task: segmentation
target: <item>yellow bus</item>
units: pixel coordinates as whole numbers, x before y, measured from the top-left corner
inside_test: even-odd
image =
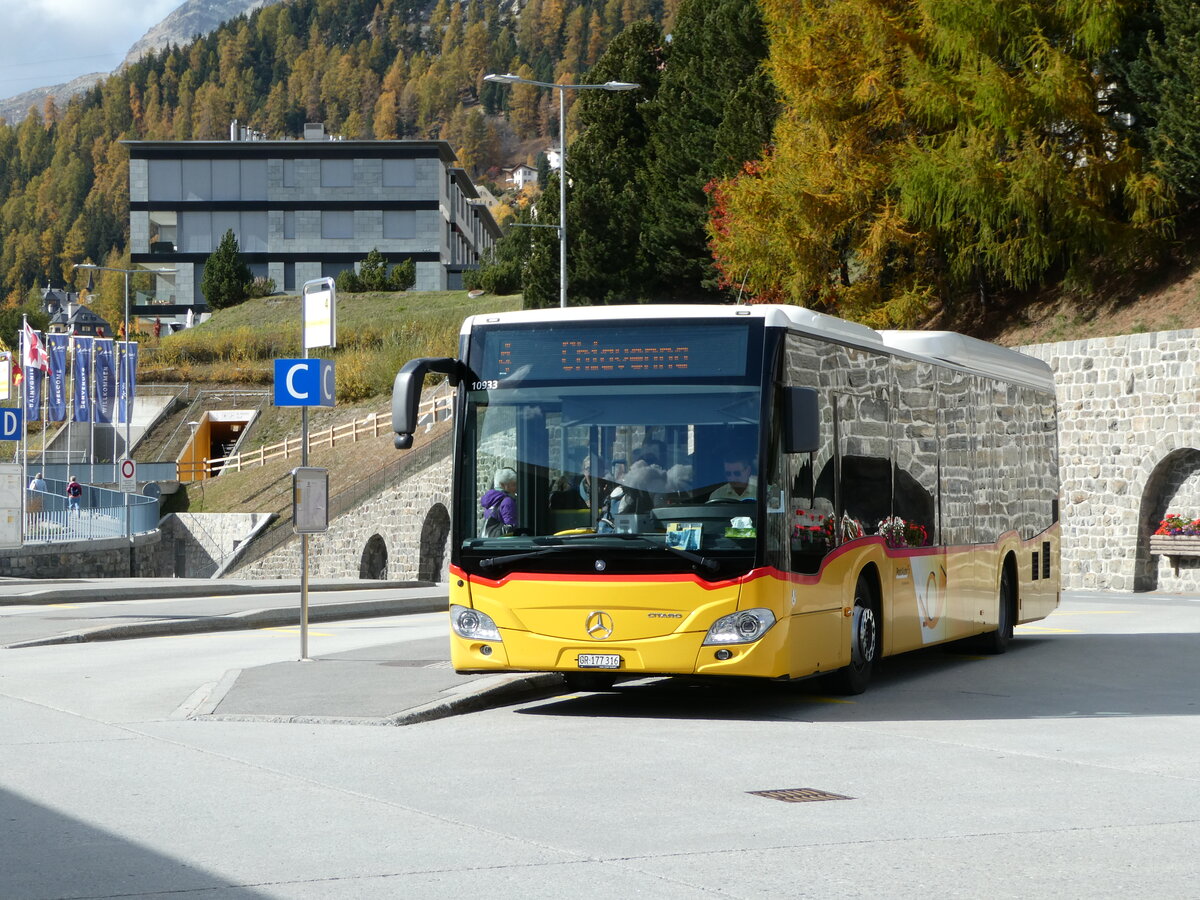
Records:
[[[1044,362],[952,332],[880,332],[795,306],[679,306],[578,307],[473,316],[462,325],[458,358],[410,360],[396,376],[392,412],[397,448],[410,447],[425,374],[443,373],[457,386],[450,570],[451,661],[458,672],[532,671],[564,673],[576,686],[597,689],[630,677],[688,675],[791,680],[826,674],[842,692],[861,693],[882,657],[972,636],[990,652],[1003,652],[1016,624],[1042,619],[1060,602],[1056,406],[1052,374]]]

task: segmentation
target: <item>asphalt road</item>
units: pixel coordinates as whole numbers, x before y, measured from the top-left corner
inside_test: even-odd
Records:
[[[273,584],[274,590],[264,590],[256,584],[187,581],[183,589],[177,584],[139,585],[128,579],[126,591],[107,588],[102,580],[59,584],[57,591],[19,592],[14,584],[0,585],[0,646],[11,647],[37,641],[61,641],[101,640],[299,624],[301,599],[299,588]],[[445,610],[448,595],[444,586],[401,583],[376,588],[377,582],[357,582],[341,587],[329,583],[309,592],[310,622]],[[207,590],[208,596],[196,596],[196,589]]]
[[[249,667],[293,658],[295,632],[255,631],[0,651],[0,895],[6,899],[194,895],[223,898],[899,897],[1196,897],[1200,835],[1200,780],[1195,763],[1200,737],[1200,603],[1188,599],[1079,593],[1043,624],[1022,627],[1010,653],[979,658],[948,647],[893,659],[866,695],[847,699],[805,694],[805,687],[644,681],[604,694],[565,694],[399,728],[185,719],[190,695],[228,666]],[[421,660],[444,638],[442,615],[328,625],[328,648],[363,657],[402,642]],[[833,796],[820,801],[784,802],[759,792],[799,788]]]

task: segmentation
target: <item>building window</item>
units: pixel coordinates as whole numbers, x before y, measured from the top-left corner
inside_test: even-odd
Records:
[[[212,240],[212,214],[206,211],[185,211],[179,214],[179,250],[184,253],[211,252],[214,248]]]
[[[240,199],[256,201],[267,199],[267,159],[245,159],[240,161]]]
[[[388,187],[403,187],[416,186],[415,160],[409,159],[383,159],[383,186]]]
[[[296,239],[296,215],[294,210],[285,210],[283,213],[283,239],[288,240]]]
[[[254,253],[266,252],[268,239],[268,217],[266,211],[247,211],[240,214],[240,229],[237,233],[240,247],[243,252]]]
[[[352,239],[354,235],[354,211],[342,211],[326,210],[321,212],[321,237],[326,240],[339,239]]]
[[[181,176],[182,194],[182,201],[203,201],[212,199],[211,165],[208,160],[183,160]]]
[[[148,189],[148,197],[150,201],[179,201],[181,193],[181,164],[179,160],[149,160],[148,173],[149,180]]]
[[[353,185],[353,160],[344,159],[323,159],[321,163],[321,187],[349,187]]]
[[[342,271],[354,269],[354,264],[345,262],[331,263],[322,263],[321,270],[321,277],[336,278]]]
[[[240,166],[238,160],[212,160],[213,200],[240,200],[241,187],[240,182]]]
[[[414,211],[400,210],[384,210],[383,215],[383,238],[388,239],[411,239],[416,237],[416,215]]]
[[[244,252],[246,248],[243,244],[240,229],[241,222],[239,213],[235,211],[213,211],[211,215],[212,221],[212,227],[211,247],[216,248],[224,237],[227,231],[232,230],[239,244],[239,250]]]
[[[282,288],[285,292],[296,291],[296,264],[293,262],[284,262],[284,274],[283,279],[284,283]]]
[[[283,187],[297,187],[296,168],[296,160],[292,159],[283,159]]]

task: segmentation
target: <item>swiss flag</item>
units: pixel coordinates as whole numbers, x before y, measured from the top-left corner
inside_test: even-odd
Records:
[[[32,368],[37,368],[46,373],[50,372],[49,356],[38,335],[25,321],[23,330],[24,334],[24,346],[22,363],[23,367]]]

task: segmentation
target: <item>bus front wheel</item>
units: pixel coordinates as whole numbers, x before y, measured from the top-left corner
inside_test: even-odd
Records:
[[[872,580],[865,573],[859,576],[855,589],[851,628],[851,663],[833,675],[833,685],[839,693],[854,695],[863,693],[870,681],[875,664],[879,657],[881,645],[880,638],[879,607]]]

